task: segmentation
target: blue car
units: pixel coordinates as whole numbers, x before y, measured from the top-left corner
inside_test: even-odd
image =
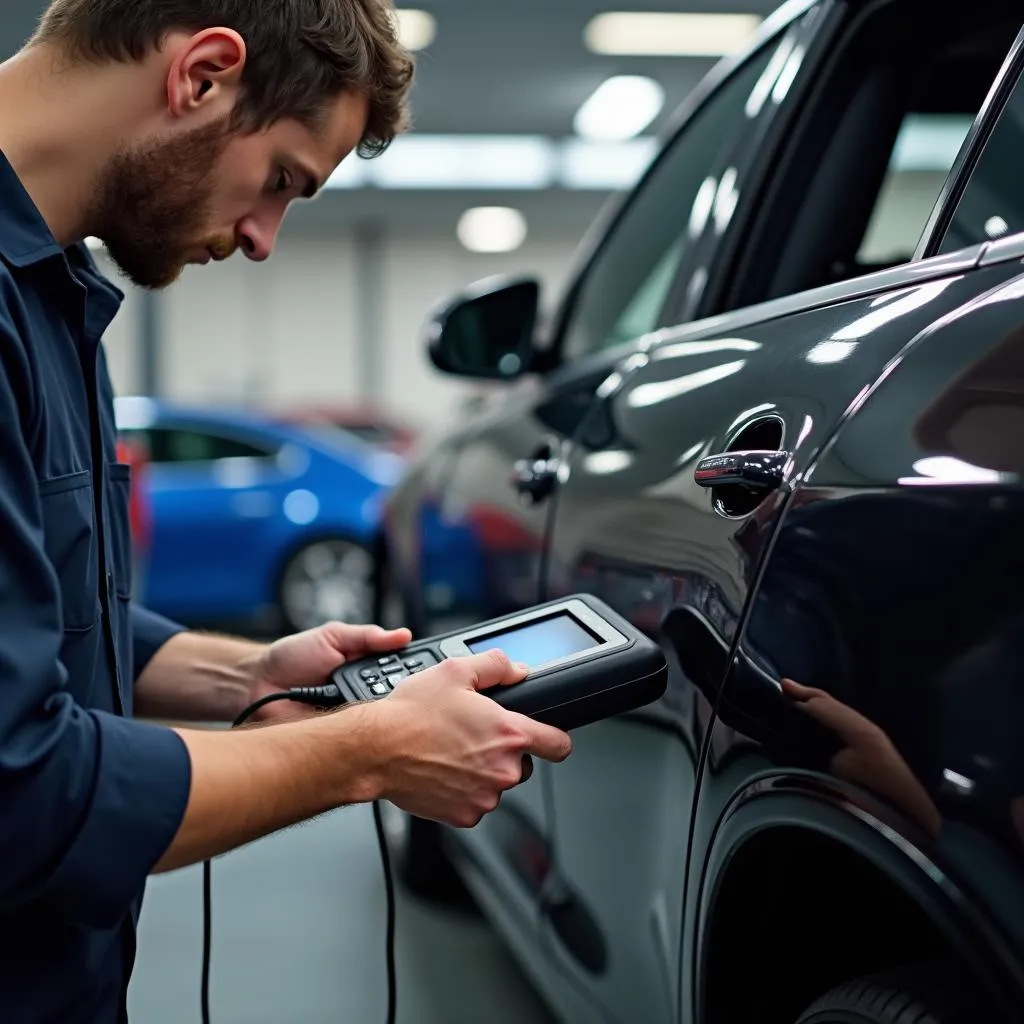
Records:
[[[115,408],[120,437],[148,452],[145,487],[151,525],[148,555],[137,592],[151,608],[189,624],[242,623],[258,628],[306,629],[332,619],[354,622],[371,622],[374,613],[375,539],[379,536],[381,504],[404,470],[403,458],[333,430],[329,438],[239,411],[215,411],[138,397],[118,398]]]

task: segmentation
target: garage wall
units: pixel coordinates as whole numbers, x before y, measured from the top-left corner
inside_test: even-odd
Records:
[[[352,235],[329,238],[284,236],[270,261],[257,265],[238,257],[221,264],[188,269],[180,281],[157,298],[163,310],[162,381],[167,396],[194,402],[344,403],[360,401],[365,383],[359,298],[366,278],[361,242]],[[439,375],[427,362],[422,343],[423,323],[433,304],[479,278],[501,273],[532,273],[541,277],[551,294],[562,285],[578,242],[578,237],[530,238],[517,253],[482,257],[466,252],[451,235],[411,235],[382,238],[377,257],[380,301],[376,328],[381,342],[372,359],[383,405],[415,425],[432,426],[448,420],[472,386]],[[129,299],[106,339],[117,391],[127,393],[140,387],[140,368],[133,341],[141,299],[134,289],[117,279]]]

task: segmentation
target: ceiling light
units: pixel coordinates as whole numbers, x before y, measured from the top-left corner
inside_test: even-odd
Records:
[[[501,207],[478,207],[467,210],[460,219],[457,226],[457,236],[464,247],[471,252],[484,253],[502,253],[514,251],[521,246],[527,235],[527,224],[521,212],[513,208]]]
[[[422,50],[429,46],[435,39],[437,26],[435,17],[428,12],[417,9],[399,9],[394,12],[398,22],[399,39],[403,46],[412,51]]]
[[[607,12],[594,17],[586,26],[584,37],[587,47],[595,53],[620,56],[670,56],[717,57],[733,53],[746,44],[762,22],[758,15],[657,12]]]
[[[622,75],[610,78],[601,84],[579,109],[574,120],[575,131],[582,137],[597,141],[620,141],[632,138],[648,127],[661,110],[665,99],[664,88],[654,80],[643,76]]]

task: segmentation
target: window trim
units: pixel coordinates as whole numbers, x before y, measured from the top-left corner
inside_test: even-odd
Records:
[[[923,231],[912,261],[934,257],[948,229],[992,133],[1002,114],[1006,104],[1024,75],[1024,23],[989,91],[942,188]],[[966,247],[970,249],[979,243]]]
[[[788,0],[764,20],[750,43],[740,51],[719,61],[679,105],[660,136],[657,153],[637,184],[626,192],[613,198],[595,220],[581,243],[569,275],[571,283],[563,293],[543,338],[538,338],[537,368],[545,372],[626,348],[634,342],[623,343],[613,348],[577,355],[567,363],[563,362],[562,353],[569,326],[575,313],[580,293],[595,265],[615,239],[621,222],[628,215],[653,176],[674,149],[691,123],[719,91],[765,48],[778,43],[808,11],[829,0]],[[669,297],[673,296],[679,279],[691,264],[689,253],[683,255],[669,291]]]

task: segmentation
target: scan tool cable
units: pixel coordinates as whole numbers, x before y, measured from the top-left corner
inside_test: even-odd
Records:
[[[386,915],[387,1024],[396,1024],[397,992],[395,961],[395,898],[393,878],[379,800],[373,803],[373,816],[384,875],[386,898]],[[323,686],[291,689],[266,695],[250,705],[232,723],[232,728],[239,728],[264,706],[273,702],[285,700],[321,707],[336,707],[342,703],[341,692],[335,684]],[[209,1002],[212,935],[212,861],[207,859],[203,865],[203,940],[201,994],[201,1024],[210,1024]]]

